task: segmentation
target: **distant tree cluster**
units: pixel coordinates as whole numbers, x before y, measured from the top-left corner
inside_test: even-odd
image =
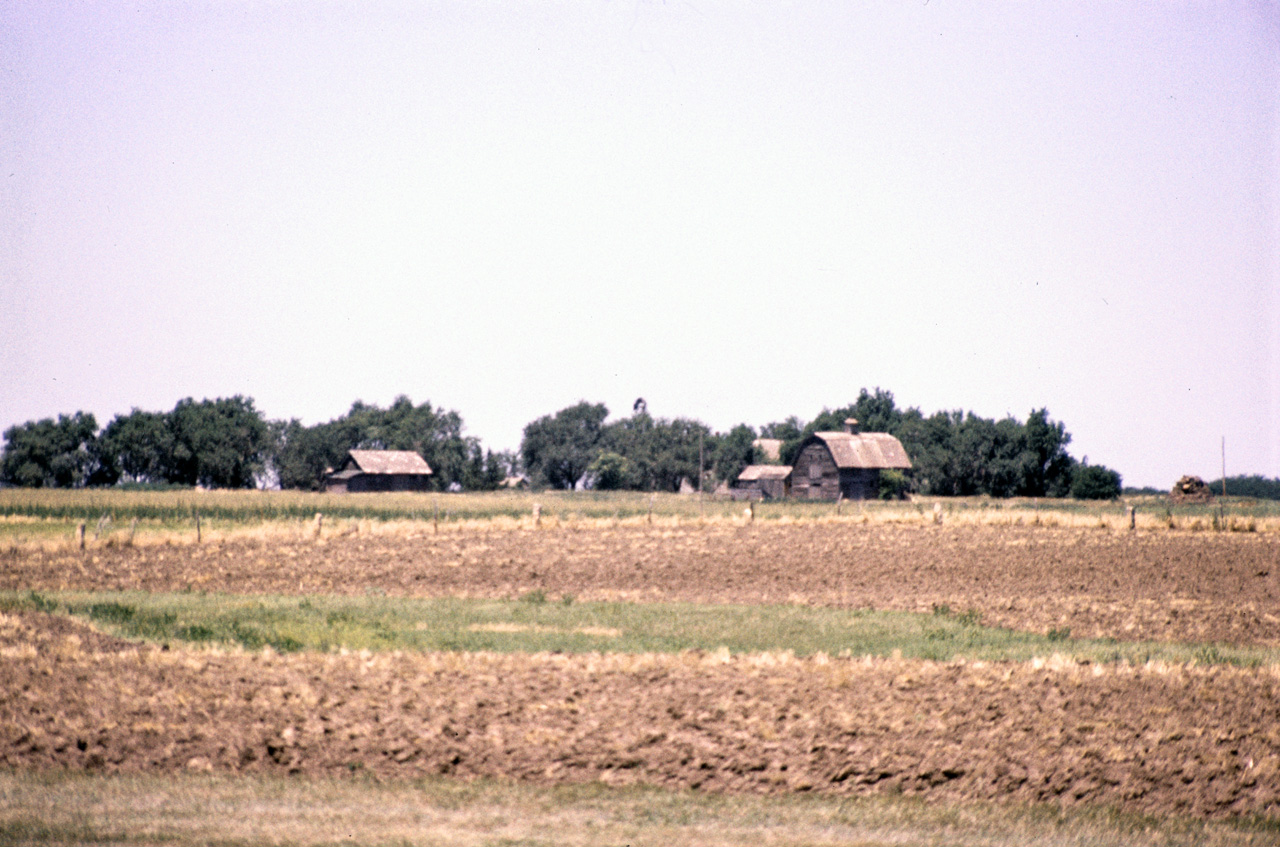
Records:
[[[195,401],[189,398],[179,401],[171,412],[137,411],[115,417],[100,434],[94,416],[80,412],[11,427],[4,432],[5,446],[0,465],[0,480],[10,484],[31,487],[79,487],[87,485],[111,485],[121,481],[142,481],[175,485],[238,488],[252,486],[271,454],[272,440],[269,426],[248,397]]]
[[[854,404],[824,411],[806,423],[795,416],[757,428],[743,423],[722,434],[693,419],[652,417],[643,400],[636,401],[631,415],[610,422],[605,404],[581,402],[527,424],[518,454],[486,452],[477,438],[464,435],[460,413],[399,397],[387,408],[356,401],[344,416],[308,427],[296,419],[271,422],[255,408],[253,398],[183,399],[169,412],[134,411],[114,418],[100,433],[93,415],[80,412],[9,427],[0,461],[0,482],[29,487],[73,487],[137,483],[234,488],[270,485],[307,490],[321,490],[327,470],[339,467],[350,449],[416,450],[433,469],[432,484],[440,489],[486,490],[498,487],[510,475],[524,473],[539,487],[677,491],[684,481],[706,489],[735,480],[745,466],[768,461],[755,445],[758,437],[782,441],[781,463],[791,464],[804,439],[816,431],[839,431],[847,417],[857,418],[865,431],[887,432],[900,439],[913,463],[911,470],[881,474],[881,496],[892,497],[905,494],[1109,498],[1121,493],[1121,475],[1105,467],[1077,462],[1065,451],[1072,437],[1042,409],[1032,411],[1024,422],[1010,417],[997,421],[958,411],[923,414],[917,408],[898,409],[891,392],[862,390]],[[1280,482],[1242,476],[1228,481],[1234,495],[1273,497]]]
[[[432,484],[441,490],[451,486],[471,490],[485,490],[497,488],[512,470],[513,456],[483,450],[478,438],[463,435],[463,421],[458,412],[434,408],[428,401],[416,406],[407,396],[400,396],[386,409],[356,401],[345,415],[323,424],[305,427],[297,419],[276,426],[276,466],[281,487],[308,490],[321,490],[327,470],[341,466],[349,449],[417,451],[433,470]]]
[[[715,436],[704,423],[689,419],[654,419],[640,403],[631,416],[606,425],[608,411],[605,405],[582,402],[532,422],[525,427],[520,451],[523,463],[536,485],[570,490],[581,481],[589,482],[593,488],[662,491],[677,491],[682,480],[698,481],[700,464],[715,469],[724,467],[722,442],[730,436]],[[754,434],[748,429],[747,450],[749,455]],[[732,472],[735,477],[745,462]]]
[[[567,489],[581,483],[604,489],[675,490],[684,478],[696,484],[701,467],[706,484],[735,479],[745,466],[766,461],[753,444],[758,437],[781,440],[781,464],[791,464],[805,438],[818,431],[841,431],[845,418],[857,418],[863,431],[888,432],[901,440],[914,466],[908,471],[882,473],[881,496],[894,497],[910,492],[946,496],[974,495],[1047,497],[1114,498],[1121,492],[1121,476],[1109,468],[1080,464],[1065,451],[1071,439],[1062,423],[1053,421],[1045,409],[1033,410],[1023,422],[1010,417],[997,421],[958,411],[923,415],[917,408],[899,409],[889,391],[863,389],[854,403],[835,409],[826,409],[807,424],[794,416],[756,429],[743,423],[724,433],[711,432],[701,421],[654,419],[640,403],[631,416],[608,423],[606,406],[584,402],[538,419],[525,428],[520,457],[536,484]]]
[[[97,465],[96,436],[98,427],[94,415],[77,412],[74,416],[59,415],[57,419],[47,419],[9,428],[4,434],[6,445],[0,464],[0,479],[10,484],[27,487],[79,487],[88,483]]]
[[[473,490],[497,487],[511,470],[515,457],[483,451],[478,439],[464,436],[461,415],[399,397],[387,410],[357,401],[344,417],[306,428],[297,420],[269,421],[255,408],[253,399],[237,396],[212,400],[183,399],[169,412],[134,411],[114,418],[100,433],[93,415],[82,413],[13,426],[4,432],[5,446],[0,462],[0,482],[27,487],[75,487],[135,483],[222,488],[247,488],[277,482],[284,488],[320,490],[327,470],[339,466],[350,449],[416,449],[434,470],[433,484],[443,489],[454,485]]]
[[[987,495],[995,497],[1061,497],[1070,495],[1077,464],[1065,450],[1071,439],[1063,424],[1051,420],[1046,409],[1033,410],[1024,423],[1010,417],[998,421],[959,411],[937,412],[927,417],[916,408],[898,409],[892,393],[878,388],[873,393],[863,389],[854,403],[834,410],[825,410],[797,432],[795,418],[766,428],[784,438],[782,462],[790,465],[804,438],[817,431],[839,431],[845,418],[857,418],[863,431],[886,432],[900,439],[914,466],[904,474],[909,491],[928,495],[947,496]],[[1118,496],[1118,486],[1108,497]]]
[[[1235,476],[1226,478],[1226,490],[1229,496],[1273,500],[1280,500],[1280,478],[1270,479],[1257,475]],[[1223,482],[1221,478],[1208,483],[1209,490],[1220,494],[1223,490]]]

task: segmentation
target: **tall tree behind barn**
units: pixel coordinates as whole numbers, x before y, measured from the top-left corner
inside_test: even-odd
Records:
[[[326,476],[325,491],[343,493],[405,491],[428,491],[432,471],[425,460],[416,451],[378,450],[350,450],[346,460],[340,469]]]
[[[801,444],[792,469],[790,492],[792,498],[835,501],[841,498],[855,500],[872,499],[878,496],[880,470],[885,469],[910,469],[911,462],[899,439],[886,433],[860,433],[856,419],[851,418],[844,421],[844,432],[815,432]]]

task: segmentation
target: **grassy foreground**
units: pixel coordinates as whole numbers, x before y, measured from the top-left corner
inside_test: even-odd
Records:
[[[903,797],[835,798],[807,795],[710,795],[654,789],[619,789],[596,785],[547,787],[491,781],[464,782],[445,778],[399,782],[200,775],[154,777],[0,772],[0,845],[255,845],[473,845],[477,847],[642,845],[777,846],[855,844],[864,847],[930,845],[1077,847],[1216,845],[1271,845],[1280,835],[1273,822],[1212,822],[1131,815],[1108,810],[985,804],[929,804]]]
[[[568,597],[552,599],[537,591],[520,600],[314,596],[296,597],[124,592],[31,592],[0,592],[0,610],[32,610],[74,615],[122,638],[252,649],[270,647],[280,652],[350,650],[667,653],[691,650],[755,653],[789,651],[796,655],[897,656],[929,660],[1023,661],[1058,654],[1078,661],[1143,663],[1148,662],[1255,665],[1280,665],[1280,651],[1269,648],[1072,639],[1067,631],[1037,634],[981,625],[978,614],[939,607],[932,614],[783,605],[750,606],[677,603],[579,603]]]

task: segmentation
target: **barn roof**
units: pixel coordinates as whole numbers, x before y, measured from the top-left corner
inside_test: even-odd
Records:
[[[431,475],[433,472],[425,460],[416,451],[372,450],[349,450],[350,460],[360,471],[369,474],[398,474]]]
[[[825,443],[838,467],[844,469],[879,469],[888,468],[907,469],[912,467],[909,457],[898,439],[886,433],[815,432],[805,446],[816,439]]]
[[[748,482],[769,479],[783,480],[791,474],[792,467],[780,465],[747,465],[736,479],[741,482]]]
[[[781,449],[783,445],[783,440],[779,439],[765,438],[756,438],[753,442],[753,447],[758,447],[767,459],[777,461],[780,457]]]

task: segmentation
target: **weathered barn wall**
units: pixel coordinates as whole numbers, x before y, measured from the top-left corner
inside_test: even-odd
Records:
[[[350,478],[345,486],[345,490],[350,493],[373,492],[397,492],[430,491],[430,478],[424,475],[376,474],[360,474]]]
[[[805,447],[797,457],[793,465],[791,491],[792,496],[799,499],[822,500],[837,500],[840,493],[840,473],[828,449],[821,443],[814,442]]]

